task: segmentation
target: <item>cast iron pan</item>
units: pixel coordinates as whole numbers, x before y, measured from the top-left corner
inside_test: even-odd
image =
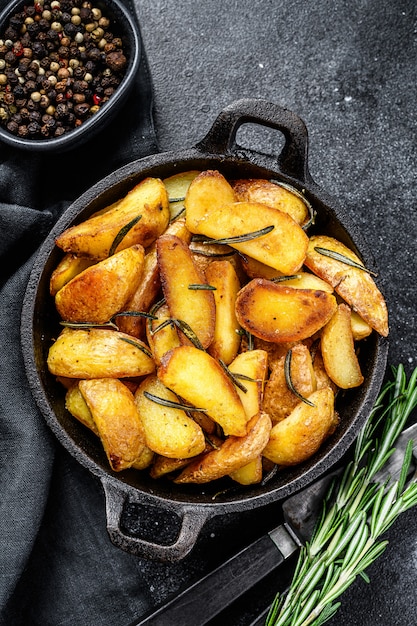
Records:
[[[53,299],[49,296],[49,277],[63,253],[54,244],[56,236],[69,226],[86,219],[90,214],[122,197],[137,183],[147,176],[165,177],[191,169],[217,169],[230,178],[250,177],[273,178],[292,185],[303,192],[318,212],[315,230],[335,236],[360,254],[365,265],[375,271],[375,263],[359,229],[344,209],[316,185],[309,173],[307,160],[308,142],[307,130],[301,119],[291,112],[267,101],[245,99],[234,102],[220,113],[206,137],[194,147],[188,150],[156,154],[128,164],[97,183],[72,204],[57,223],[39,251],[29,281],[22,311],[22,343],[28,379],[34,397],[49,426],[63,446],[101,481],[105,493],[108,532],[114,544],[134,554],[157,560],[174,561],[182,559],[193,547],[205,522],[213,516],[260,507],[284,498],[316,479],[338,461],[351,444],[370,412],[379,391],[385,372],[388,342],[374,333],[361,343],[360,357],[365,383],[359,388],[339,395],[337,406],[341,420],[338,428],[313,458],[301,465],[278,472],[268,483],[254,486],[230,488],[230,484],[220,481],[205,485],[174,485],[168,481],[154,481],[145,473],[132,470],[115,473],[110,469],[99,440],[69,415],[64,406],[64,390],[47,371],[46,360],[48,349],[59,330]],[[162,513],[176,514],[179,519],[180,530],[175,541],[167,546],[127,534],[121,524],[123,508],[126,503],[158,507]],[[277,157],[240,147],[236,142],[236,131],[245,123],[276,129],[285,137],[284,147]]]

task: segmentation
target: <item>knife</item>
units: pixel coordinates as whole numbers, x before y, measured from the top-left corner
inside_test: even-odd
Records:
[[[285,500],[282,506],[284,522],[252,543],[149,615],[142,618],[130,626],[171,626],[176,623],[185,626],[203,626],[218,615],[246,592],[285,562],[311,537],[326,492],[332,478],[343,470],[339,469],[327,475]],[[413,449],[414,471],[416,467],[417,449],[417,422],[404,430],[398,438],[393,453],[382,470],[375,477],[375,481],[382,483],[390,477],[395,480],[399,477],[407,444],[410,439],[414,440]],[[259,617],[251,626],[263,623]],[[264,620],[267,614],[267,609],[261,616]]]

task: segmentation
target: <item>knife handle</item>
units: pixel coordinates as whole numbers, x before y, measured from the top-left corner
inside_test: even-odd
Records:
[[[201,626],[207,623],[280,565],[299,547],[283,524],[260,538],[238,553],[147,617],[143,618],[130,626],[171,626],[176,623],[185,626],[193,626],[197,623]]]

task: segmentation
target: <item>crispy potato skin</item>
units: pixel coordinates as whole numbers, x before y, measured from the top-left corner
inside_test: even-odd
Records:
[[[221,360],[227,364],[231,363],[238,351],[240,346],[240,337],[238,333],[240,326],[237,320],[235,310],[235,302],[237,294],[240,289],[240,282],[232,264],[226,260],[221,261],[214,261],[207,267],[206,274],[206,281],[216,289],[213,293],[215,304],[215,325],[213,339],[208,348],[209,353],[216,358]]]
[[[345,389],[356,387],[362,384],[364,379],[355,351],[351,322],[351,311],[349,306],[342,303],[323,330],[321,336],[321,351],[326,372],[332,381],[340,388]]]
[[[107,378],[79,381],[79,388],[90,410],[109,462],[114,471],[120,471],[132,466],[145,447],[145,433],[132,394],[124,384],[116,379]]]
[[[235,201],[235,195],[231,185],[219,171],[215,170],[207,170],[200,173],[191,183],[189,187],[185,198],[186,218],[187,227],[193,233],[198,233],[199,223],[216,207],[231,203]]]
[[[139,243],[145,248],[151,245],[159,235],[164,232],[168,224],[170,215],[167,191],[161,180],[154,178],[146,178],[132,189],[128,194],[111,208],[92,217],[77,225],[70,227],[57,237],[56,242],[57,246],[67,252],[100,260],[108,257],[112,245],[120,230],[124,227],[133,219],[140,215],[143,216],[125,235],[118,246],[117,251]]]
[[[263,279],[252,279],[239,293],[236,299],[236,313],[238,321],[243,328],[257,337],[273,343],[299,341],[310,337],[327,323],[336,309],[337,305],[335,297],[327,292],[318,290],[298,289],[288,287]]]
[[[271,420],[267,414],[262,413],[258,416],[254,416],[248,425],[249,429],[247,435],[243,437],[229,437],[218,450],[214,450],[200,459],[189,464],[174,481],[178,484],[191,483],[203,484],[222,477],[235,471],[254,460],[259,456],[267,443],[271,430]]]
[[[163,292],[170,312],[171,317],[181,320],[187,323],[195,333],[204,348],[208,347],[213,340],[215,325],[215,303],[213,294],[210,290],[190,289],[189,286],[195,284],[207,284],[205,277],[198,269],[194,263],[189,247],[185,242],[175,235],[162,235],[156,243],[159,270]],[[180,341],[185,344],[190,344],[190,340],[182,333],[180,333]]]
[[[331,237],[323,235],[318,235],[310,238],[305,264],[309,269],[334,287],[335,291],[373,328],[381,335],[385,337],[389,334],[387,306],[385,300],[369,273],[332,258],[323,255],[316,251],[316,246],[337,252],[354,261],[361,263],[360,258],[342,243]]]
[[[225,435],[245,436],[247,429],[247,420],[245,411],[233,384],[218,362],[207,353],[192,346],[183,346],[173,349],[162,357],[161,365],[158,369],[158,376],[165,386],[194,406],[205,409],[205,413],[222,427]]]
[[[88,330],[65,328],[50,348],[47,360],[49,371],[56,376],[63,376],[70,378],[88,379],[95,378],[117,378],[141,376],[152,373],[155,369],[154,360],[137,347],[131,344],[132,338],[120,332],[104,329],[93,328]]]
[[[56,308],[63,320],[73,322],[81,322],[104,323],[110,320],[113,315],[121,310],[139,285],[143,271],[144,255],[144,248],[140,245],[135,245],[87,268],[70,281],[56,294],[55,299]]]
[[[296,465],[303,462],[312,456],[317,451],[324,441],[334,430],[337,424],[337,418],[334,411],[334,394],[330,388],[323,388],[310,395],[308,399],[315,404],[314,408],[302,402],[297,405],[289,416],[283,420],[276,423],[272,428],[269,440],[263,451],[263,456],[281,466],[287,466]]]
[[[288,388],[284,371],[285,355],[277,361],[265,386],[265,390],[263,400],[263,408],[270,416],[273,424],[286,418],[300,402],[299,398]],[[291,348],[292,352],[291,361],[291,380],[296,390],[304,397],[310,396],[317,389],[317,384],[309,350],[304,344],[300,343]]]
[[[81,272],[94,263],[94,261],[85,257],[78,257],[73,254],[66,254],[52,273],[50,280],[50,294],[53,296],[66,284]]]
[[[241,179],[232,182],[232,186],[236,196],[237,201],[255,202],[264,204],[272,207],[289,214],[298,224],[302,225],[307,221],[309,214],[306,204],[296,195],[287,189],[270,181],[263,179]]]

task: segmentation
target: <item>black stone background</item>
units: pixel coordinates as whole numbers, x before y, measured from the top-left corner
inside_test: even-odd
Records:
[[[390,339],[389,366],[403,363],[409,373],[417,364],[416,291],[416,139],[416,5],[410,0],[352,0],[287,1],[283,0],[222,0],[169,2],[161,0],[136,0],[155,90],[155,120],[161,151],[192,146],[205,135],[221,108],[242,97],[262,97],[295,111],[307,124],[310,141],[309,165],[314,180],[351,210],[373,250],[380,270],[380,280],[390,308]],[[417,624],[415,581],[417,570],[416,511],[410,511],[401,517],[387,535],[390,542],[385,554],[369,569],[370,586],[360,579],[344,594],[340,611],[330,623],[367,626],[411,626]],[[195,561],[187,562],[185,572],[178,566],[149,568],[149,580],[155,575],[154,597],[160,600],[213,566],[244,544],[244,537],[254,535],[274,512],[261,510],[247,517],[222,519],[210,524],[214,554],[208,550],[206,567]],[[252,608],[265,589],[263,585],[244,606],[220,619],[215,624],[250,624]],[[279,149],[279,135],[254,134],[248,127],[246,139],[259,142],[261,148]],[[279,586],[279,581],[271,580],[268,587]]]

